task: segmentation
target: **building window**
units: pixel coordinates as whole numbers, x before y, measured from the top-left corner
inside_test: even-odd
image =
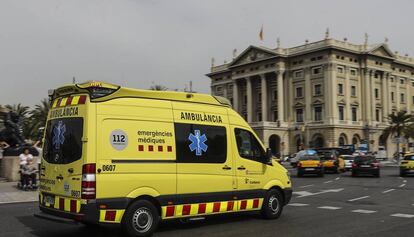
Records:
[[[337,67],[337,72],[341,74],[345,73],[344,72],[344,67]]]
[[[258,94],[258,102],[261,103],[262,99],[262,94],[260,91]]]
[[[228,99],[230,100],[231,105],[235,106],[234,105],[233,102],[233,98]],[[235,109],[237,108],[232,107]]]
[[[357,121],[357,107],[352,107],[351,111],[352,117],[352,121]]]
[[[375,111],[375,118],[378,123],[380,120],[380,111],[381,110],[377,109]]]
[[[302,78],[303,76],[303,70],[298,70],[294,72],[294,77],[297,78]]]
[[[391,101],[394,102],[395,102],[394,93],[395,92],[391,92]]]
[[[272,93],[272,101],[276,101],[277,99],[277,90],[273,90]]]
[[[343,84],[338,84],[338,93],[339,95],[343,95]]]
[[[356,96],[356,86],[351,86],[351,96]]]
[[[301,87],[297,87],[296,90],[296,98],[302,98],[303,96],[303,88]]]
[[[296,122],[303,122],[303,110],[301,107],[300,109],[296,109]]]
[[[350,69],[350,75],[355,76],[357,75],[357,73],[356,69]]]
[[[405,79],[403,78],[400,79],[400,84],[404,84],[405,83]]]
[[[322,95],[322,88],[321,84],[317,84],[315,85],[314,86],[314,95],[317,96]]]
[[[233,88],[233,84],[229,84],[231,85],[228,85],[229,90],[232,90]]]
[[[344,106],[340,106],[338,107],[339,115],[339,120],[344,120]]]
[[[414,87],[414,82],[411,83],[412,87]]]
[[[219,93],[222,91],[222,87],[221,86],[217,86],[219,87],[216,87],[216,92]]]
[[[314,117],[315,115],[314,120],[317,121],[321,121],[322,119],[322,107],[320,106],[315,106],[314,109]]]
[[[275,121],[275,123],[278,119],[278,112],[279,111],[275,110],[273,112],[273,121]]]
[[[391,82],[394,82],[394,77],[390,77]]]
[[[320,67],[316,67],[312,68],[312,74],[314,75],[318,75],[322,73],[322,68]]]
[[[262,114],[263,113],[259,112],[258,111],[257,116],[258,121],[263,121],[262,118]]]
[[[406,94],[402,93],[400,95],[400,101],[401,103],[405,103],[405,95]]]
[[[379,92],[378,88],[375,88],[375,98],[378,99],[379,97]]]
[[[414,96],[412,96],[412,102],[414,105]]]

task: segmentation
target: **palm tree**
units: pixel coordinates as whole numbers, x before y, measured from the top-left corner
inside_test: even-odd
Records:
[[[17,104],[9,105],[4,106],[10,111],[13,112],[19,116],[19,120],[18,124],[21,126],[22,130],[21,132],[24,138],[28,137],[29,133],[30,134],[27,128],[29,125],[29,120],[28,118],[30,114],[30,109],[28,106],[24,106],[20,103]]]
[[[162,85],[152,85],[150,88],[150,90],[160,91],[164,91],[168,90],[168,88]]]
[[[388,137],[392,136],[396,138],[397,148],[396,152],[397,153],[399,158],[400,144],[400,139],[403,137],[407,138],[409,137],[413,137],[413,124],[414,120],[412,115],[411,115],[405,111],[400,111],[396,114],[388,114],[389,126],[383,131],[382,135],[386,141]]]
[[[47,118],[50,107],[50,103],[49,103],[48,99],[45,99],[41,100],[40,104],[35,105],[34,109],[30,111],[30,127],[28,128],[30,132],[30,138],[35,139],[33,140],[37,140],[44,134],[39,134],[44,127],[46,123]]]

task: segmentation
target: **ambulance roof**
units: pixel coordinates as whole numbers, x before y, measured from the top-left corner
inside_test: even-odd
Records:
[[[195,93],[189,92],[167,91],[146,90],[123,87],[103,82],[94,81],[78,84],[72,84],[61,87],[51,91],[50,95],[53,99],[71,94],[84,93],[88,93],[92,102],[100,102],[120,98],[143,98],[164,100],[179,101],[226,106],[231,106],[230,102],[226,98],[218,96],[214,96],[206,94]]]

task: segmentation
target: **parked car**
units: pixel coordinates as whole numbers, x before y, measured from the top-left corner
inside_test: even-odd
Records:
[[[406,155],[405,153],[403,160],[401,161],[400,168],[400,176],[403,177],[407,175],[408,174],[414,174],[414,153],[407,153]]]
[[[305,155],[300,157],[297,166],[297,177],[301,177],[305,174],[316,174],[321,177],[325,176],[324,175],[324,168],[319,157],[315,154],[313,155]]]
[[[344,167],[345,171],[348,171],[352,170],[352,164],[354,160],[354,156],[352,155],[342,155],[341,154],[340,159],[343,159],[344,163]]]
[[[380,177],[380,165],[378,161],[376,160],[374,156],[356,156],[354,159],[352,166],[352,177],[355,177],[362,174],[370,174],[375,176],[376,177]]]

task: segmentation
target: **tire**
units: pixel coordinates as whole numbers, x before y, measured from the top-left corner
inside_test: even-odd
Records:
[[[122,227],[125,232],[128,236],[133,237],[151,236],[157,228],[160,221],[159,213],[156,207],[150,201],[144,200],[138,200],[130,205],[127,209],[122,220]]]
[[[262,217],[265,219],[278,219],[281,214],[283,210],[283,203],[284,201],[282,195],[279,190],[274,189],[272,189],[267,192],[265,197],[263,203],[261,211]]]
[[[356,177],[357,175],[357,173],[353,171],[352,173],[352,177]]]
[[[321,172],[317,175],[320,177],[324,177],[324,172]]]
[[[378,171],[375,175],[375,177],[379,178],[380,176],[380,172]]]
[[[299,171],[297,173],[297,177],[302,177],[303,175],[303,173]]]
[[[400,170],[400,177],[405,177],[406,175],[404,171]]]

